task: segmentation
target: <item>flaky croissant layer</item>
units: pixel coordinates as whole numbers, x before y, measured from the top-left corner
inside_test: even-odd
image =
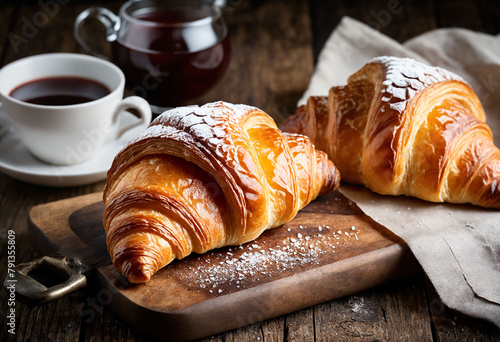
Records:
[[[104,220],[108,250],[115,266],[133,283],[146,282],[155,272],[175,259],[180,259],[194,252],[201,253],[223,246],[240,244],[253,240],[265,230],[279,226],[291,220],[298,211],[318,196],[338,188],[341,175],[326,154],[315,149],[310,140],[303,135],[281,132],[270,116],[254,107],[218,102],[200,106],[179,107],[166,112],[153,121],[149,128],[129,143],[115,158],[109,171],[103,197],[105,205]]]
[[[486,118],[481,103],[472,89],[458,76],[441,68],[431,67],[407,58],[377,57],[349,78],[346,85],[331,88],[327,97],[310,97],[306,105],[299,107],[294,115],[284,123],[282,130],[308,135],[319,150],[324,150],[339,169],[344,181],[361,184],[378,193],[390,195],[408,195],[435,202],[470,203],[480,206],[500,209],[500,150],[494,145],[491,130],[485,122]]]

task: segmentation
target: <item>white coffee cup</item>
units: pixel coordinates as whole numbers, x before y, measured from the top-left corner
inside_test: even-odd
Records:
[[[138,96],[131,96],[123,99],[125,80],[123,72],[115,65],[107,61],[87,55],[68,53],[51,53],[27,57],[13,62],[0,69],[0,100],[6,113],[20,137],[28,149],[34,156],[47,163],[59,165],[68,165],[80,163],[93,157],[109,139],[118,139],[123,133],[137,126],[147,127],[151,120],[151,110],[148,102]],[[93,101],[68,105],[41,105],[29,103],[13,98],[10,94],[16,87],[34,80],[58,76],[84,78],[96,81],[106,86],[110,93]],[[128,109],[134,109],[140,118],[130,126],[118,129],[121,113]]]

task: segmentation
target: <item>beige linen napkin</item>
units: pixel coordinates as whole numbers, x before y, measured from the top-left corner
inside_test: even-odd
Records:
[[[442,301],[449,307],[471,316],[488,320],[500,327],[500,212],[466,205],[436,204],[405,197],[380,196],[361,187],[343,185],[340,191],[359,206],[366,214],[402,238],[408,245],[435,287]],[[427,64],[443,67],[463,77],[474,89],[480,98],[486,110],[488,123],[493,130],[496,145],[500,147],[500,37],[455,28],[433,30],[401,44],[360,22],[345,16],[330,36],[321,52],[309,86],[298,104],[304,103],[310,95],[326,95],[330,87],[345,84],[347,78],[374,57],[384,55],[413,58]]]

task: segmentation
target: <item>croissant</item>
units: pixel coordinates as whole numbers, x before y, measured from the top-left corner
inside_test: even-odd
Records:
[[[153,274],[176,258],[181,259],[194,252],[201,253],[223,246],[243,244],[258,237],[264,230],[279,226],[291,220],[298,211],[318,196],[334,190],[339,186],[340,174],[326,154],[317,150],[308,138],[302,135],[280,132],[272,118],[259,109],[248,106],[217,102],[200,106],[190,106],[171,109],[154,120],[148,129],[135,138],[117,154],[109,171],[103,195],[105,206],[103,221],[109,253],[114,264],[132,283],[147,282]]]
[[[282,124],[281,130],[305,134],[310,138],[318,149],[325,151],[340,171],[343,181],[364,185],[373,191],[385,195],[407,195],[434,202],[469,203],[480,206],[500,209],[500,152],[493,142],[492,133],[485,121],[485,113],[478,98],[470,86],[458,76],[441,68],[428,66],[411,59],[384,56],[373,59],[358,71],[348,78],[347,85],[330,88],[328,96],[312,97]]]

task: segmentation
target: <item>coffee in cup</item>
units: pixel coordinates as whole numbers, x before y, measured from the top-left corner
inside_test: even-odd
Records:
[[[125,79],[122,71],[114,64],[96,57],[70,53],[54,53],[31,56],[15,61],[0,69],[0,100],[4,110],[21,139],[31,153],[43,162],[58,165],[70,165],[83,162],[95,156],[110,139],[118,139],[123,133],[137,126],[146,128],[151,120],[151,109],[147,101],[140,97],[134,96],[123,98]],[[121,114],[130,109],[138,118],[134,123],[126,127],[120,127]]]

